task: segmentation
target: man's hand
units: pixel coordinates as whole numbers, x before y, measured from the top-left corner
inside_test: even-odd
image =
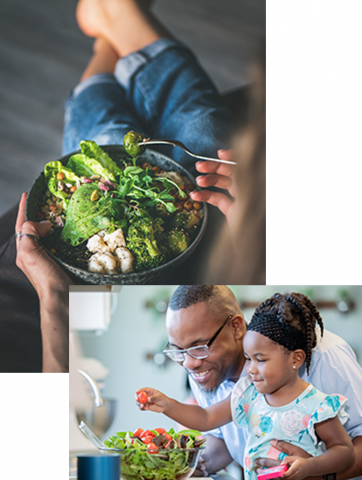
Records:
[[[231,165],[219,163],[211,161],[200,161],[196,163],[196,168],[200,173],[204,173],[208,175],[197,176],[196,181],[199,187],[206,188],[213,186],[226,190],[230,193],[231,196],[234,196],[233,183],[232,178],[234,173],[235,167]],[[192,200],[200,202],[207,202],[217,207],[228,219],[232,210],[233,200],[223,193],[206,190],[192,192],[190,195]],[[234,156],[234,150],[218,150],[219,159],[232,160]]]
[[[272,440],[271,445],[276,449],[284,453],[288,456],[294,456],[304,458],[310,458],[311,456],[310,454],[298,447],[287,442],[279,440]],[[281,460],[276,460],[268,458],[257,458],[254,463],[254,471],[258,474],[262,473],[264,468],[271,468],[279,465],[285,462]]]
[[[202,477],[207,477],[208,475],[208,469],[209,455],[206,453],[202,453],[199,458],[198,463],[195,470],[193,474],[193,476]]]
[[[233,460],[229,452],[223,439],[222,438],[218,438],[212,435],[206,435],[207,440],[205,444],[206,449],[201,452],[200,458],[193,476],[206,477],[217,472],[222,469],[228,466]]]

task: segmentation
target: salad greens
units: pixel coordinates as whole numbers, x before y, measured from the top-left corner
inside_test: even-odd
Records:
[[[47,204],[42,207],[61,229],[60,239],[73,247],[79,246],[100,231],[110,234],[121,228],[128,243],[126,246],[134,257],[134,270],[141,271],[159,266],[188,248],[202,218],[202,213],[186,211],[186,203],[193,205],[188,196],[189,191],[193,188],[189,181],[175,173],[162,171],[159,167],[144,163],[142,167],[136,164],[137,156],[144,150],[137,145],[143,136],[134,132],[129,132],[124,139],[125,150],[133,156],[129,160],[121,160],[120,166],[100,147],[93,141],[84,140],[80,142],[81,153],[72,155],[65,166],[59,161],[49,162],[44,168],[45,180],[49,190]]]
[[[63,189],[59,189],[58,186],[59,182],[57,178],[57,173],[62,173],[67,182],[75,186],[77,181],[81,180],[78,177],[71,168],[64,167],[60,161],[54,161],[47,164],[44,169],[45,180],[51,193],[56,197],[61,199],[63,201],[63,205],[66,210],[69,202],[68,198],[68,194]]]
[[[80,177],[82,176],[89,177],[96,174],[101,176],[105,179],[115,181],[115,177],[111,171],[101,165],[101,163],[94,159],[89,157],[84,154],[75,154],[68,160],[67,167]]]
[[[198,439],[201,433],[194,430],[183,430],[177,433],[172,429],[167,432],[163,429],[149,430],[145,431],[138,429],[135,433],[129,432],[119,432],[115,435],[104,441],[105,445],[110,448],[118,448],[123,450],[120,452],[121,460],[121,467],[122,477],[131,479],[141,478],[145,480],[174,480],[188,477],[196,465],[199,453],[199,449],[207,439]],[[152,440],[153,444],[148,444],[149,435],[153,435]]]
[[[45,167],[45,177],[50,191],[56,196],[64,199],[64,208],[67,212],[67,219],[61,237],[64,241],[70,240],[71,245],[75,246],[85,241],[102,228],[111,228],[112,232],[121,225],[126,226],[134,222],[136,217],[152,217],[148,211],[158,203],[162,204],[170,213],[174,213],[177,209],[175,205],[175,196],[170,193],[175,190],[181,198],[186,198],[186,195],[175,182],[166,177],[155,177],[154,171],[149,168],[143,169],[135,165],[127,166],[122,170],[94,141],[81,141],[80,145],[83,153],[71,156],[65,168],[59,161],[48,163]],[[59,172],[63,173],[66,181],[73,185],[80,181],[82,177],[99,176],[103,181],[98,185],[92,182],[81,185],[69,200],[64,190],[59,190],[57,176]],[[94,189],[98,192],[96,198],[90,199]]]
[[[104,168],[109,170],[114,175],[118,173],[120,169],[114,161],[110,158],[108,154],[101,149],[94,141],[88,141],[84,140],[80,142],[81,151],[84,155],[89,158],[93,158],[97,160]]]

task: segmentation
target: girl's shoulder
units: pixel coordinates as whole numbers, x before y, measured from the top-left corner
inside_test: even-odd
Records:
[[[306,403],[310,399],[312,405],[312,401],[315,408],[314,415],[315,418],[328,416],[329,417],[339,415],[343,415],[347,401],[347,398],[342,395],[338,393],[332,394],[326,394],[318,390],[311,384],[309,385],[307,394],[301,399],[302,403]]]
[[[235,385],[234,387],[234,391],[241,394],[251,387],[251,389],[252,389],[256,390],[254,384],[253,384],[248,376],[241,376],[238,381]]]
[[[311,384],[309,385],[303,393],[303,394],[299,396],[296,403],[300,403],[306,405],[308,403],[310,410],[314,405],[316,409],[322,405],[329,405],[337,410],[340,405],[346,403],[347,399],[343,396],[337,393],[335,394],[326,394],[317,389]]]
[[[254,385],[251,381],[248,376],[242,376],[235,385],[233,389],[232,396],[233,401],[243,398],[248,401],[250,400],[250,401],[254,399],[257,395],[257,391]]]
[[[231,405],[232,417],[234,422],[238,428],[242,428],[248,425],[247,415],[251,406],[256,398],[258,394],[256,389],[254,385],[248,377],[242,376],[235,385],[231,397]]]
[[[345,410],[347,398],[339,394],[324,394],[311,385],[311,387],[305,396],[301,400],[301,406],[305,406],[310,411],[307,420],[307,428],[316,445],[318,441],[315,431],[315,425],[331,418],[338,417],[342,424],[346,423],[349,416]]]

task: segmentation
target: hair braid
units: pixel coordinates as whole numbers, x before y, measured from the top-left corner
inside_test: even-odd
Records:
[[[258,305],[258,306],[255,311],[255,314],[262,312],[265,312],[269,310],[275,310],[272,308],[276,302],[275,301],[274,296],[270,298],[265,300],[265,301]],[[272,312],[270,313],[274,313],[276,312]]]
[[[306,342],[305,355],[306,353],[306,367],[308,375],[312,356],[312,349],[317,345],[317,340],[315,328],[318,322],[322,336],[324,329],[322,319],[318,310],[311,300],[303,294],[299,293],[282,294],[277,293],[260,304],[255,311],[255,313],[270,313],[275,315],[279,321],[289,324],[298,329],[305,336]]]
[[[292,294],[286,295],[285,299],[296,307],[300,311],[301,315],[300,317],[304,324],[304,331],[306,339],[306,365],[307,371],[309,374],[309,368],[311,361],[312,354],[312,350],[316,345],[315,324],[315,320],[306,306],[302,303],[302,299],[298,295]]]
[[[306,296],[302,294],[296,293],[295,295],[302,298],[302,299],[311,312],[314,319],[316,324],[317,322],[319,326],[321,331],[321,336],[323,336],[324,328],[322,319],[319,312],[316,307],[314,303]]]

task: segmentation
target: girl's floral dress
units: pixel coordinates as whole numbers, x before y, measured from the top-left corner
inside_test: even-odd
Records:
[[[231,407],[234,423],[240,428],[248,427],[248,437],[244,457],[244,470],[246,480],[256,480],[256,475],[253,469],[253,460],[259,457],[278,459],[283,459],[286,455],[280,452],[271,446],[270,441],[274,439],[283,440],[296,445],[314,456],[319,455],[323,453],[314,429],[314,425],[337,415],[343,425],[347,420],[349,415],[345,412],[346,398],[338,394],[326,395],[319,391],[311,384],[292,402],[285,406],[275,407],[268,405],[263,394],[259,394],[248,377],[241,377],[233,389],[231,400]]]

